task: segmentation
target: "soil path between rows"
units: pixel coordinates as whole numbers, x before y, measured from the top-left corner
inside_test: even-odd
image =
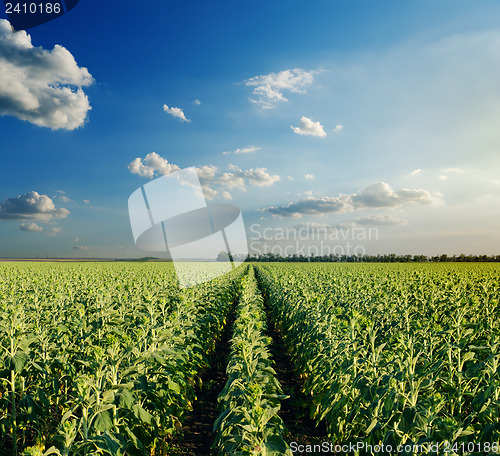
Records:
[[[198,390],[197,399],[193,404],[193,409],[184,423],[182,433],[173,444],[172,455],[187,456],[210,456],[216,454],[211,448],[214,438],[212,427],[220,412],[217,399],[227,380],[226,368],[230,353],[230,342],[232,335],[235,317],[234,308],[229,315],[227,324],[218,340],[208,368],[202,375],[202,387]],[[327,432],[324,423],[317,425],[309,416],[310,399],[302,391],[302,383],[295,374],[293,365],[281,335],[269,318],[268,303],[264,301],[268,322],[267,335],[273,340],[269,347],[273,361],[277,379],[281,384],[284,394],[291,397],[282,401],[279,415],[283,421],[288,431],[284,437],[288,444],[294,442],[305,445],[310,444],[316,444],[327,441]],[[312,452],[308,456],[315,456]]]
[[[212,431],[213,425],[219,415],[220,411],[217,399],[227,380],[226,368],[230,352],[230,340],[232,336],[235,315],[233,307],[222,333],[217,342],[208,367],[202,376],[202,386],[197,392],[197,399],[193,404],[193,408],[183,425],[182,434],[174,444],[174,451],[171,455],[188,456],[209,456],[216,453],[210,448],[214,440],[214,435]]]
[[[318,444],[328,441],[327,432],[324,422],[321,422],[317,427],[314,420],[309,417],[309,407],[312,399],[302,392],[302,383],[295,374],[292,361],[289,355],[281,335],[276,329],[272,321],[268,321],[268,334],[274,342],[269,346],[272,357],[275,362],[274,368],[276,372],[276,377],[283,389],[283,393],[291,397],[281,401],[281,408],[278,414],[281,418],[288,432],[285,436],[285,441],[289,444],[295,442],[302,445],[313,444]],[[308,453],[308,456],[312,456],[315,453]]]

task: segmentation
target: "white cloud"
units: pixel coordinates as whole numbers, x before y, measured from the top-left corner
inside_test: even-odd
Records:
[[[72,199],[64,195],[62,196],[60,196],[59,199],[65,203],[66,203],[72,202]]]
[[[74,240],[75,243],[78,243],[80,239],[79,237],[75,237]]]
[[[84,124],[88,112],[91,108],[87,96],[81,88],[93,84],[93,79],[86,68],[78,66],[72,54],[62,46],[56,44],[51,51],[32,45],[30,36],[24,31],[13,32],[8,20],[0,19],[0,115],[9,115],[32,123],[39,126],[54,129],[74,130]]]
[[[247,86],[254,87],[253,93],[254,97],[249,100],[257,104],[263,109],[267,109],[274,108],[278,102],[284,101],[288,101],[283,94],[284,90],[294,93],[305,93],[305,88],[310,86],[313,82],[314,78],[314,71],[308,71],[301,69],[290,69],[274,73],[270,73],[266,75],[261,75],[253,77],[244,81]]]
[[[61,228],[57,226],[47,229],[33,222],[28,222],[30,223],[22,223],[19,228],[21,231],[34,232],[46,232],[44,233],[50,236],[54,236],[58,234],[61,230]]]
[[[438,176],[440,180],[444,181],[447,180],[448,176],[446,175],[441,175],[439,176]]]
[[[238,154],[247,154],[255,152],[261,150],[262,148],[256,146],[250,145],[243,148],[239,148],[233,151],[227,151],[222,153],[223,155]]]
[[[336,133],[338,133],[343,130],[344,126],[340,124],[337,124],[333,131]]]
[[[232,197],[226,189],[238,189],[246,192],[246,184],[263,187],[272,185],[281,179],[279,175],[271,175],[266,168],[259,168],[244,170],[234,165],[228,165],[228,172],[221,172],[217,166],[211,165],[204,165],[196,168],[198,175],[204,194],[207,199],[212,199],[218,196],[220,191],[225,199],[231,199]],[[129,172],[148,178],[153,178],[156,174],[165,175],[180,169],[177,165],[169,163],[168,160],[155,153],[149,153],[143,161],[139,156],[128,165]]]
[[[45,230],[46,234],[50,236],[54,236],[61,232],[61,228],[59,227],[54,227],[47,230]]]
[[[422,189],[402,189],[398,191],[394,191],[389,184],[382,182],[378,182],[360,190],[356,193],[350,194],[342,194],[332,197],[321,197],[319,198],[311,196],[305,199],[296,202],[292,202],[285,206],[270,207],[264,210],[275,216],[286,217],[300,217],[306,215],[322,215],[330,213],[342,213],[369,208],[398,207],[409,204],[414,205],[437,205],[442,204],[442,195],[438,193],[431,194],[429,191]]]
[[[214,182],[215,177],[218,171],[217,167],[213,165],[203,165],[203,166],[196,168],[197,172],[204,194],[207,199],[211,199],[215,198],[219,193],[211,187]]]
[[[311,173],[306,174],[304,175],[305,179],[309,180],[313,180],[315,179],[315,175]]]
[[[266,168],[259,168],[246,170],[244,171],[234,165],[230,165],[231,172],[222,173],[217,182],[230,189],[235,188],[245,191],[245,182],[248,182],[253,185],[258,186],[270,186],[281,179],[279,175],[270,175]]]
[[[409,176],[413,176],[418,174],[421,173],[422,170],[420,169],[416,169],[412,171],[409,174]]]
[[[294,181],[294,178],[291,176],[287,176],[288,180],[293,181]]]
[[[22,223],[19,228],[22,231],[36,232],[40,232],[44,231],[43,227],[42,227],[37,224],[33,222],[28,222],[30,223]]]
[[[128,166],[129,171],[134,174],[137,174],[143,177],[147,177],[151,179],[157,174],[162,175],[166,175],[180,169],[178,166],[168,163],[168,161],[153,151],[145,157],[144,161],[138,157],[131,162]]]
[[[303,135],[308,135],[321,137],[325,137],[326,133],[323,127],[319,121],[315,122],[308,118],[304,116],[302,116],[299,123],[298,127],[291,126],[291,128],[296,134]]]
[[[191,122],[185,115],[182,109],[177,107],[170,107],[165,104],[164,104],[163,108],[165,112],[185,122]]]
[[[194,102],[196,105],[200,105],[201,103],[201,101],[199,99],[195,99]]]
[[[89,204],[90,202],[90,200],[86,199],[84,200],[83,201],[84,204]]]
[[[46,195],[41,195],[34,190],[25,194],[15,197],[8,198],[0,203],[0,220],[38,220],[47,221],[60,218],[66,218],[70,212],[64,208],[57,209],[54,204],[51,198]]]

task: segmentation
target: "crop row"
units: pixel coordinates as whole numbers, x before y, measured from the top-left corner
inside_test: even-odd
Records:
[[[265,336],[266,326],[266,317],[263,305],[263,300],[255,279],[254,271],[251,266],[249,272],[242,280],[242,287],[231,344],[231,353],[227,368],[228,380],[219,398],[223,410],[214,424],[216,435],[215,446],[219,455],[292,455],[291,451],[283,439],[284,427],[282,420],[277,414],[280,408],[280,400],[285,398],[275,375],[268,347],[271,340]]]
[[[498,442],[500,434],[500,309],[498,301],[500,271],[495,265],[358,265],[347,267],[343,265],[267,265],[258,267],[258,278],[270,304],[271,316],[282,333],[292,356],[296,370],[303,379],[305,392],[312,397],[311,414],[318,420],[326,420],[332,443],[360,441],[373,445],[382,444],[395,448],[401,444],[440,442],[439,454],[443,454],[443,447],[456,442]]]
[[[200,371],[207,365],[207,358],[237,296],[237,274],[233,274],[187,290],[181,290],[176,286],[172,268],[168,265],[147,266],[63,265],[38,265],[3,268],[0,278],[0,442],[6,454],[40,454],[54,452],[66,455],[106,454],[116,456],[123,454],[165,454],[170,435],[178,430],[195,397],[195,387]]]

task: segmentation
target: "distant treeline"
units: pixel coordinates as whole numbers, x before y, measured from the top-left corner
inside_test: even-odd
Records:
[[[417,255],[398,255],[394,254],[376,255],[333,255],[315,256],[293,255],[285,257],[271,253],[255,256],[249,256],[246,261],[251,262],[379,262],[383,263],[390,262],[406,263],[411,262],[500,262],[500,255],[491,256],[483,255],[465,255],[465,254],[449,256],[445,254],[433,256]]]

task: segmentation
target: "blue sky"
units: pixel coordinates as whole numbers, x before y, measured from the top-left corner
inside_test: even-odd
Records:
[[[0,257],[137,257],[146,254],[135,247],[128,218],[127,202],[130,194],[141,185],[171,170],[197,166],[207,198],[214,202],[230,202],[241,207],[247,228],[254,225],[252,232],[278,233],[282,228],[331,231],[377,229],[377,238],[359,242],[367,253],[499,253],[500,191],[499,125],[500,117],[500,6],[498,2],[432,1],[358,1],[274,2],[161,2],[132,9],[83,0],[67,15],[27,31],[31,38],[0,25]]]

